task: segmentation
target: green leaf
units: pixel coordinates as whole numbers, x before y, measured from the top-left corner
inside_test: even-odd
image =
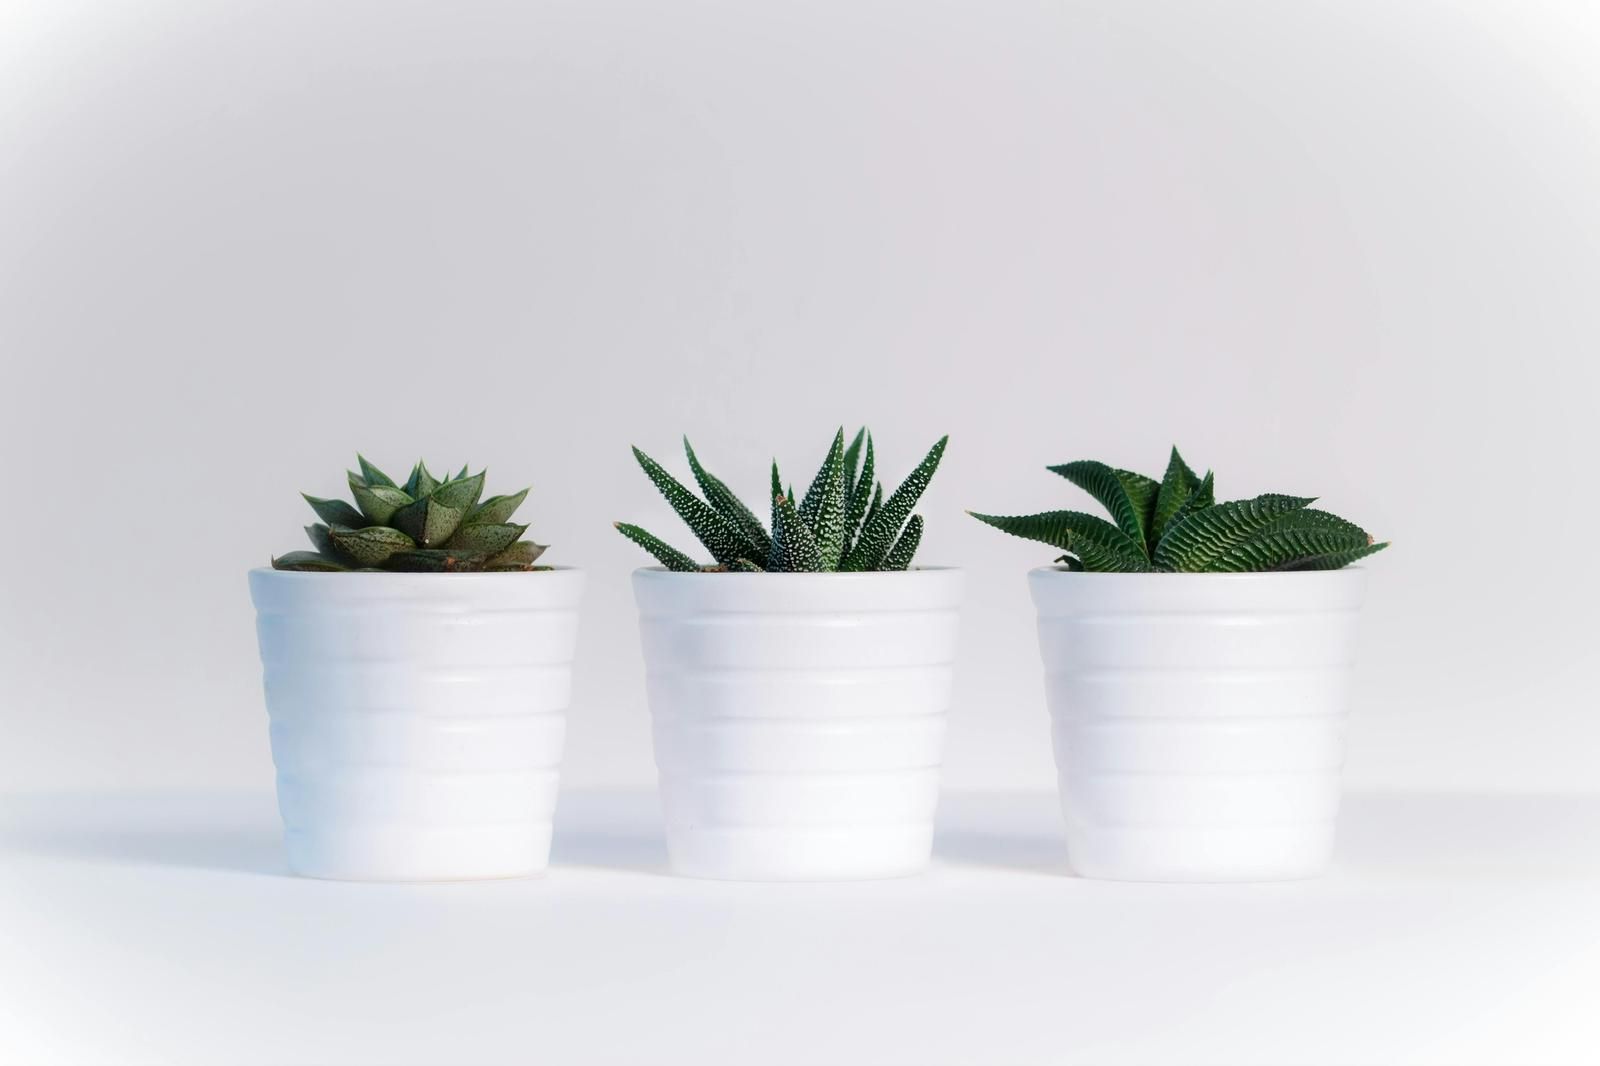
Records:
[[[394,488],[398,487],[394,481],[358,453],[358,463],[362,472],[362,478],[369,487],[385,487]]]
[[[327,525],[318,523],[305,527],[305,531],[309,539],[318,553],[325,556],[337,558],[339,554],[329,533],[330,531]]]
[[[1279,570],[1292,571],[1340,569],[1389,546],[1389,542],[1378,542],[1361,547],[1303,558],[1280,566]]]
[[[1159,488],[1158,482],[1138,474],[1114,469],[1101,462],[1085,460],[1051,466],[1047,469],[1064,477],[1091,495],[1109,511],[1117,525],[1148,556],[1148,531]]]
[[[311,551],[297,550],[271,560],[272,568],[276,570],[311,572],[340,572],[348,570],[347,566],[335,559],[327,557]]]
[[[767,567],[769,572],[819,572],[822,568],[821,549],[812,530],[800,517],[789,496],[780,495],[776,499],[777,515]]]
[[[504,550],[486,560],[484,566],[485,570],[500,571],[528,570],[548,547],[528,541],[517,541]]]
[[[432,498],[445,507],[458,511],[464,515],[472,510],[479,500],[483,490],[486,472],[481,471],[476,475],[443,483],[432,492]]]
[[[924,521],[921,515],[914,514],[908,522],[904,530],[885,560],[882,569],[888,571],[903,571],[908,569],[918,547],[924,530]]]
[[[405,491],[414,498],[431,494],[441,483],[429,473],[424,462],[419,460],[413,469],[404,487]]]
[[[356,528],[369,524],[367,518],[351,504],[343,500],[318,498],[302,493],[303,498],[307,501],[319,517],[327,524]]]
[[[464,465],[452,480],[461,480],[466,478],[468,474],[468,465]]]
[[[1169,532],[1184,519],[1197,512],[1210,508],[1215,505],[1214,479],[1213,473],[1208,471],[1194,492],[1187,497],[1169,521],[1157,542],[1157,547]],[[1155,553],[1153,549],[1152,559]]]
[[[728,570],[732,572],[755,573],[762,573],[766,572],[764,568],[749,560],[750,559],[741,558],[728,565]]]
[[[632,450],[638,462],[659,490],[719,564],[726,565],[742,555],[746,546],[744,537],[737,527],[713,508],[692,494],[653,459],[636,447]]]
[[[1085,570],[1107,572],[1137,572],[1151,569],[1142,547],[1118,527],[1096,516],[1074,511],[1054,511],[1022,516],[998,516],[969,512],[973,517],[1015,536],[1042,542],[1066,550],[1076,556]]]
[[[517,541],[527,530],[528,526],[511,523],[481,523],[460,526],[443,546],[447,548],[482,552],[492,556],[504,551]]]
[[[1266,494],[1252,499],[1228,502],[1193,511],[1175,521],[1158,544],[1154,560],[1159,569],[1178,572],[1196,572],[1208,570],[1231,550],[1266,528],[1281,515],[1306,508],[1315,498]]]
[[[642,547],[664,565],[668,570],[678,572],[698,572],[703,568],[692,559],[636,525],[618,522],[613,524],[621,533]]]
[[[377,566],[384,563],[389,557],[399,551],[409,550],[415,547],[413,539],[400,530],[383,526],[371,526],[358,529],[349,529],[342,527],[330,527],[329,536],[341,557],[348,559],[358,566]]]
[[[907,518],[930,481],[940,462],[948,441],[946,436],[941,438],[894,492],[864,523],[860,537],[838,568],[843,571],[857,571],[876,570],[881,566]]]
[[[1309,508],[1281,514],[1247,540],[1230,549],[1210,566],[1210,571],[1251,572],[1293,568],[1309,560],[1327,557],[1341,557],[1351,552],[1357,552],[1356,558],[1363,557],[1374,539],[1358,526],[1328,512]]]
[[[526,488],[515,494],[493,496],[480,503],[470,514],[467,520],[470,524],[487,523],[500,523],[507,522],[524,501],[530,490]]]
[[[412,503],[414,499],[397,487],[379,485],[371,486],[353,477],[350,482],[350,489],[362,513],[371,525],[388,525],[397,510]]]
[[[702,466],[686,435],[683,441],[686,455],[696,481],[710,505],[738,528],[745,539],[747,549],[744,554],[764,558],[770,549],[769,535],[758,519],[725,483],[710,473]]]
[[[487,557],[482,552],[469,552],[450,549],[417,549],[398,552],[388,558],[384,564],[384,569],[402,572],[476,572],[484,569]]]
[[[1201,484],[1201,480],[1182,458],[1175,446],[1171,450],[1169,462],[1158,492],[1147,542],[1152,552],[1181,508]]]
[[[774,458],[771,469],[770,496],[770,528],[775,538],[779,519],[778,514],[778,500],[783,494],[778,465]]]
[[[847,494],[853,493],[858,479],[858,469],[862,450],[867,431],[863,426],[858,431],[844,452],[843,461]]]
[[[840,558],[848,557],[858,539],[865,520],[875,500],[881,504],[881,487],[875,480],[875,457],[872,439],[869,433],[865,440],[862,466],[858,476],[853,476],[846,508],[844,528],[844,548]]]
[[[819,569],[830,571],[836,569],[842,551],[845,520],[844,442],[842,426],[837,432],[823,463],[800,504],[797,515],[813,532],[820,551],[821,564]]]
[[[391,524],[415,540],[418,546],[424,548],[441,548],[460,526],[465,511],[440,502],[440,492],[431,496],[425,497],[395,511],[391,519]]]

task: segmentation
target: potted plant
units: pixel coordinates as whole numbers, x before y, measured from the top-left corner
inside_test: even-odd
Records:
[[[840,429],[804,496],[784,488],[775,462],[771,474],[770,525],[765,526],[721,480],[706,471],[685,439],[686,456],[703,499],[635,447],[636,460],[715,560],[704,566],[633,524],[616,526],[663,564],[634,572],[669,855],[676,871],[689,876],[742,880],[826,880],[886,877],[915,873],[929,861],[946,713],[949,708],[962,576],[958,569],[911,567],[924,523],[912,510],[940,462],[948,438],[939,440],[892,495],[876,481],[873,442],[862,430],[847,448]]]
[[[511,877],[537,874],[547,865],[583,576],[578,570],[535,565],[545,547],[522,539],[528,526],[510,521],[529,490],[483,499],[484,473],[436,479],[420,461],[401,485],[362,458],[347,480],[355,503],[306,496],[321,521],[305,529],[316,550],[291,552],[250,573],[288,859],[294,872],[313,877],[362,880],[421,881]]]
[[[1149,881],[1277,880],[1315,876],[1332,856],[1348,692],[1366,572],[1348,565],[1384,548],[1358,526],[1310,506],[1313,498],[1276,495],[1216,503],[1212,473],[1199,478],[1174,449],[1161,481],[1087,460],[1049,467],[1100,501],[1114,521],[1070,510],[1011,517],[975,514],[982,522],[1065,551],[1054,566],[1031,571],[1066,826],[1069,862],[1084,877]]]

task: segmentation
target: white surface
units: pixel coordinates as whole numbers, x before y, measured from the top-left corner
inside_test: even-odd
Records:
[[[1028,575],[1035,604],[1071,865],[1081,876],[1136,881],[1253,881],[1315,876],[1326,867],[1334,842],[1350,691],[1367,576],[1365,567],[1310,573],[1156,574],[1083,573],[1041,566]]]
[[[585,574],[568,568],[533,574],[300,573],[257,568],[248,575],[257,621],[271,742],[290,866],[308,876],[361,880],[425,881],[522,876],[542,870],[548,859]]]
[[[926,867],[932,840],[965,574],[949,568],[877,573],[700,575],[645,568],[634,572],[667,843],[674,870],[695,876],[736,880],[832,880],[905,875]]]
[[[1527,790],[1591,787],[1600,726],[1588,695],[1600,567],[1525,560],[1512,527],[1600,528],[1600,494],[1591,491],[1600,359],[1600,5],[1573,0],[1218,0],[948,0],[477,0],[469,5],[343,0],[4,0],[0,17],[0,445],[15,516],[1,524],[0,788],[263,787],[271,783],[244,570],[304,541],[301,491],[337,496],[356,449],[386,465],[486,463],[492,492],[534,487],[521,513],[550,560],[590,571],[564,773],[573,784],[651,785],[650,731],[629,572],[648,559],[609,525],[633,520],[681,545],[689,540],[627,451],[637,443],[683,476],[680,432],[733,488],[759,500],[774,455],[798,484],[816,468],[838,423],[872,425],[886,478],[901,477],[943,432],[950,449],[926,496],[922,561],[969,570],[945,774],[960,787],[1054,787],[1027,571],[1053,554],[967,519],[964,508],[1007,513],[1096,505],[1043,466],[1082,457],[1158,473],[1174,441],[1233,498],[1270,490],[1309,494],[1396,544],[1374,559],[1346,769],[1356,787]]]
[[[1592,1064],[1600,1052],[1600,922],[1600,797],[1446,794],[1350,796],[1334,868],[1324,880],[1247,886],[1131,885],[1066,877],[1054,794],[947,795],[933,870],[914,879],[836,884],[767,885],[708,882],[668,876],[653,795],[578,793],[562,796],[552,868],[542,880],[411,886],[318,882],[286,876],[270,795],[209,794],[10,797],[0,810],[0,1061],[19,1064],[452,1063],[816,1063],[1023,1064],[1485,1064]]]

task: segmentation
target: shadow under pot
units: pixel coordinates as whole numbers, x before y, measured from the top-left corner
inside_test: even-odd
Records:
[[[440,881],[538,875],[547,867],[584,574],[560,567],[542,572],[437,574],[250,571],[288,864],[295,873],[320,878],[380,881]]]
[[[1329,863],[1334,844],[1350,685],[1366,574],[1361,568],[1304,572],[1223,574],[1136,574],[1072,572],[1056,567],[1031,571],[1070,863],[1079,876],[1116,880],[1200,882],[1297,879],[1319,875]]]
[[[946,719],[950,703],[963,573],[953,568],[854,573],[681,573],[646,567],[634,573],[661,796],[671,865],[678,874],[713,879],[765,881],[847,880],[900,876],[922,871],[929,863]]]

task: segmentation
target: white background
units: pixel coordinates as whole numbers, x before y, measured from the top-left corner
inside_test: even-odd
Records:
[[[1588,2],[827,2],[0,2],[0,793],[17,793],[0,812],[0,1056],[25,1061],[431,1061],[660,1059],[665,1050],[748,1061],[992,1061],[1429,1062],[1593,1062],[1595,823],[1595,775],[1596,432],[1600,302],[1600,15]],[[1174,441],[1231,496],[1302,492],[1395,542],[1373,569],[1347,766],[1352,793],[1334,872],[1314,885],[1168,891],[1062,878],[1054,803],[1043,790],[990,801],[966,791],[1054,787],[1026,571],[1053,553],[981,526],[961,513],[1091,506],[1044,465],[1092,457],[1156,474]],[[629,570],[646,561],[609,523],[636,520],[686,547],[690,540],[631,460],[632,442],[681,470],[680,432],[736,487],[759,500],[774,454],[798,483],[817,465],[835,426],[873,426],[885,475],[898,479],[941,433],[952,445],[921,509],[930,523],[920,560],[970,569],[937,864],[926,879],[862,886],[708,886],[664,878]],[[524,514],[554,561],[590,571],[555,860],[547,882],[405,890],[290,881],[282,873],[246,570],[302,543],[302,491],[334,495],[357,448],[385,466],[488,464],[492,492],[534,487]]]
[[[1355,787],[1557,790],[1590,786],[1600,727],[1581,662],[1593,646],[1595,357],[1600,336],[1600,18],[1583,3],[533,3],[529,4],[0,3],[0,432],[7,469],[0,567],[1,787],[267,786],[271,776],[244,570],[303,542],[300,491],[336,495],[358,448],[383,465],[486,463],[494,492],[534,486],[524,514],[554,561],[591,571],[566,776],[574,785],[648,784],[652,773],[628,570],[647,560],[609,527],[622,518],[690,542],[628,455],[635,442],[682,471],[678,434],[688,432],[709,465],[759,501],[769,458],[807,478],[839,423],[874,427],[885,473],[897,479],[942,432],[952,446],[922,508],[930,523],[920,560],[971,569],[948,769],[953,786],[1052,784],[1025,571],[1052,553],[982,527],[963,513],[1094,505],[1043,466],[1085,456],[1158,473],[1174,441],[1232,497],[1270,490],[1311,494],[1395,543],[1374,568],[1348,773]]]

